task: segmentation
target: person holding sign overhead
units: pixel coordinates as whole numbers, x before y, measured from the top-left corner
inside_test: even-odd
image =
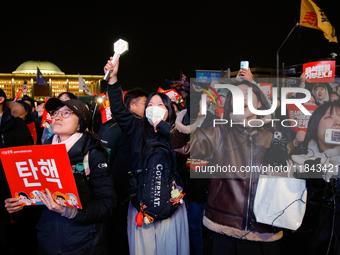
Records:
[[[44,144],[65,144],[72,168],[73,174],[78,191],[82,210],[72,206],[68,207],[57,204],[53,198],[51,192],[47,189],[38,196],[46,207],[43,212],[39,222],[37,225],[39,252],[45,254],[107,254],[105,230],[102,220],[107,216],[111,215],[116,202],[115,193],[112,180],[110,176],[105,150],[101,147],[99,140],[93,135],[87,131],[91,124],[91,115],[83,103],[77,99],[62,101],[56,98],[51,98],[46,102],[45,109],[52,115],[52,130],[54,135],[47,140]],[[5,206],[10,214],[22,209],[22,203],[16,198],[10,198],[5,200]]]

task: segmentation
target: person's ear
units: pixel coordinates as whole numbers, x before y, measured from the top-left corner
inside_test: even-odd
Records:
[[[80,125],[78,125],[77,132],[80,130]]]
[[[135,104],[131,102],[130,105],[130,110],[134,112],[135,112],[136,108],[136,105]]]
[[[0,104],[2,104],[4,102],[5,98],[4,97],[0,97]]]

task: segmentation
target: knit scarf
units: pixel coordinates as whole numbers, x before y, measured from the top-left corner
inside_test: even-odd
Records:
[[[83,133],[79,133],[77,132],[72,135],[66,140],[62,142],[59,142],[59,137],[58,135],[54,135],[52,140],[52,144],[65,144],[67,152],[71,149],[76,142],[82,137]]]

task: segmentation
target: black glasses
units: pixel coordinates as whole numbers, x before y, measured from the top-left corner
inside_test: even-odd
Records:
[[[59,114],[60,113],[62,118],[68,118],[73,112],[71,110],[67,110],[61,111],[57,110],[51,113],[52,117],[52,118],[56,118]]]

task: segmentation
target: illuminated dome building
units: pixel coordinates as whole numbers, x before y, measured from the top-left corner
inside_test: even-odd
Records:
[[[80,95],[84,95],[84,92],[79,90],[78,74],[72,75],[68,75],[61,71],[59,67],[52,63],[47,61],[34,61],[27,61],[18,66],[16,70],[11,73],[0,73],[0,88],[2,88],[6,94],[8,98],[15,98],[17,92],[22,89],[22,86],[25,80],[27,81],[28,95],[38,101],[43,101],[47,97],[57,96],[63,92],[70,92],[78,96]],[[100,83],[103,78],[103,75],[81,75],[87,85],[92,93],[98,93],[100,90]],[[49,86],[39,85],[37,83],[37,67],[38,67]]]

